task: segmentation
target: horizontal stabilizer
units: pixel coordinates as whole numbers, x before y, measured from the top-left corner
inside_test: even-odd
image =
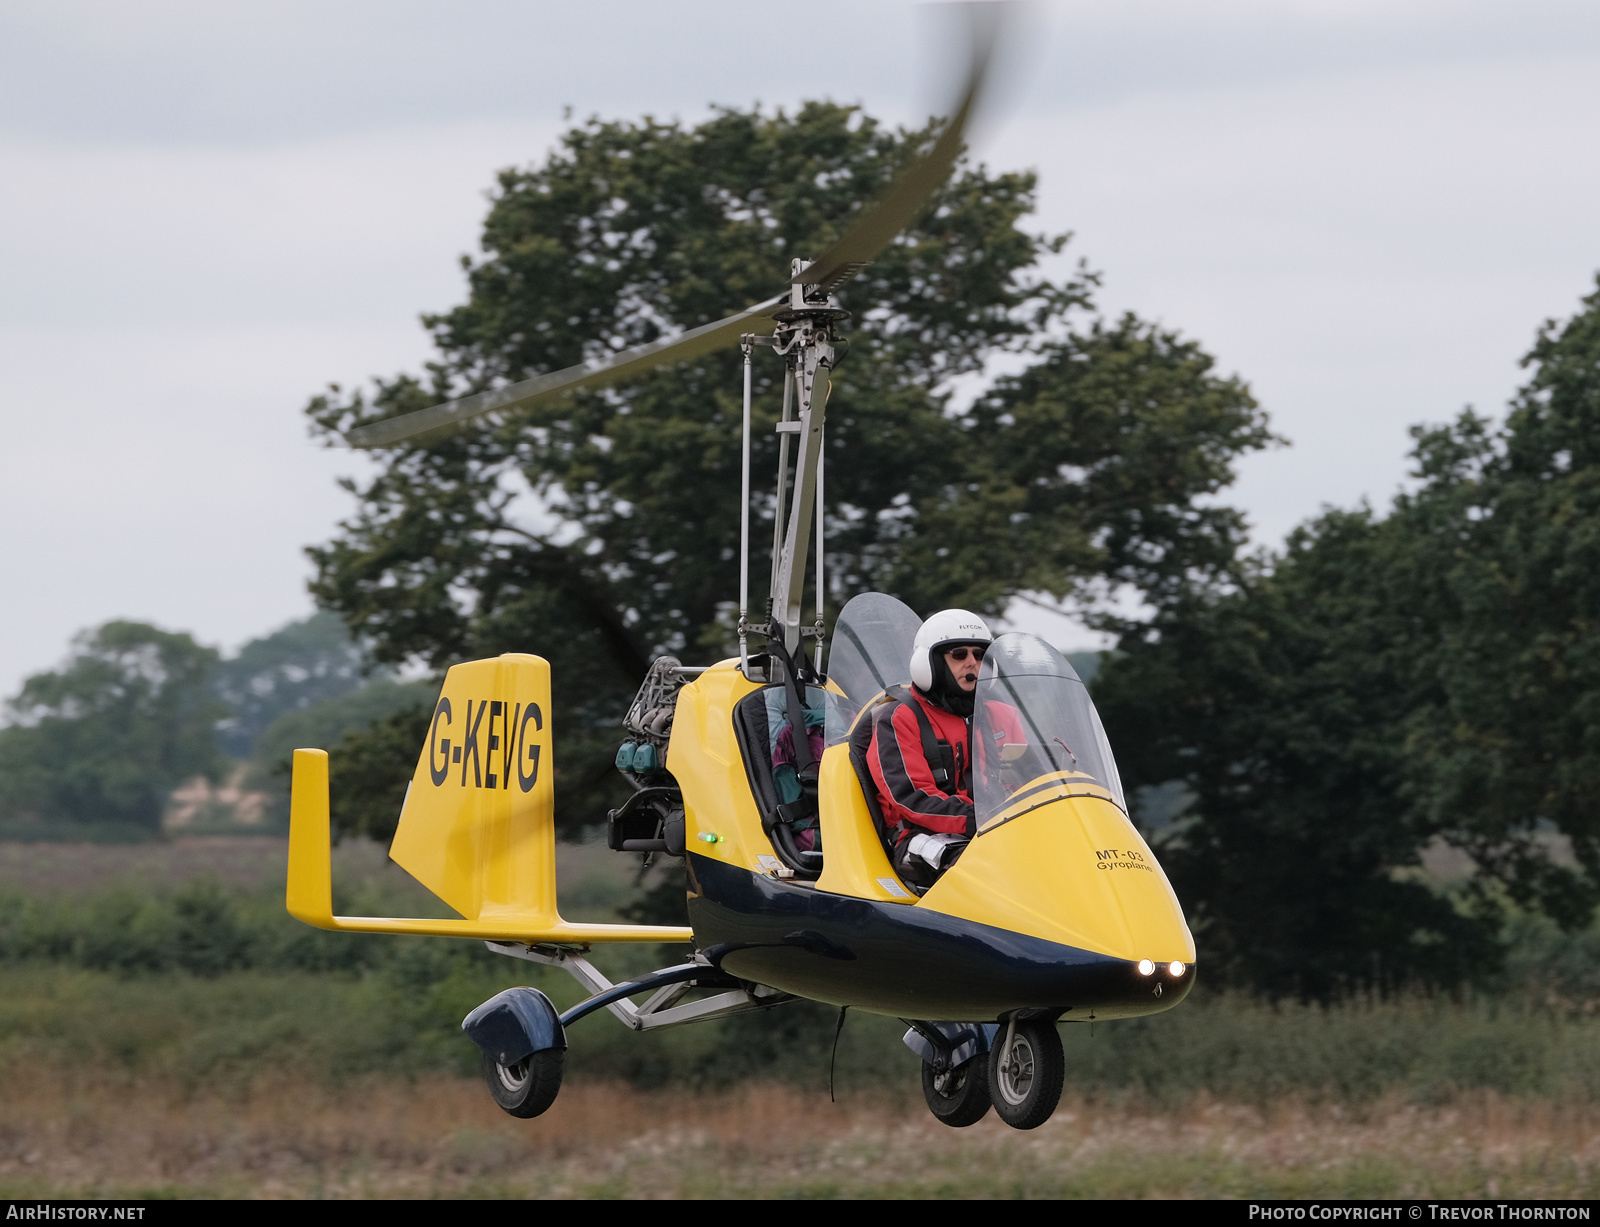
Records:
[[[693,942],[689,928],[633,925],[569,924],[557,912],[548,662],[534,655],[510,654],[450,668],[403,809],[390,856],[462,916],[460,920],[342,917],[332,915],[327,754],[322,750],[297,749],[294,758],[287,904],[292,915],[313,926],[346,931],[418,933],[537,943],[580,944],[599,942]]]

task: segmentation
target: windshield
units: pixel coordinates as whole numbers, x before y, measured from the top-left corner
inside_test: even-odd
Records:
[[[978,680],[972,736],[979,770],[975,773],[974,799],[980,828],[996,818],[1008,818],[1063,795],[1105,795],[1126,812],[1123,790],[1108,741],[1087,690],[1064,655],[1035,635],[1015,633],[998,637],[988,651]]]
[[[827,664],[828,679],[843,691],[847,702],[830,705],[826,733],[827,744],[834,744],[844,739],[857,712],[874,697],[891,686],[911,683],[909,665],[912,646],[922,620],[900,600],[880,593],[866,593],[851,599],[840,613],[830,643]]]

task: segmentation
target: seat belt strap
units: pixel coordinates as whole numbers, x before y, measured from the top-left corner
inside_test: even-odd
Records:
[[[777,655],[785,672],[786,705],[794,749],[796,774],[802,779],[814,778],[814,773],[808,777],[807,772],[815,763],[810,750],[809,733],[804,720],[805,706],[795,663],[784,648],[780,629],[774,624],[769,630],[779,633],[771,637],[768,646],[769,653]]]
[[[924,757],[928,763],[935,782],[947,790],[952,790],[955,763],[945,765],[945,752],[940,749],[940,741],[936,736],[929,718],[916,697],[907,697],[904,701],[911,707],[918,722]]]

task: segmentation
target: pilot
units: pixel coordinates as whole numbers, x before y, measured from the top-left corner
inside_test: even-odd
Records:
[[[976,832],[972,792],[973,760],[971,728],[980,664],[994,637],[982,618],[968,611],[949,608],[925,620],[914,639],[910,668],[913,684],[903,700],[877,715],[867,759],[886,827],[894,841],[892,863],[902,880],[920,887],[929,886],[957,859]],[[1016,711],[1006,704],[990,703],[989,719],[1003,730],[1005,742],[1024,741]]]

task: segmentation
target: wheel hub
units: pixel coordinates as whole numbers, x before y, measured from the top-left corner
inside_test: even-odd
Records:
[[[510,1066],[496,1065],[499,1079],[502,1085],[510,1092],[519,1092],[526,1084],[529,1077],[529,1061],[525,1059]]]
[[[1025,1038],[1019,1035],[1014,1038],[999,1069],[999,1091],[1009,1104],[1018,1105],[1024,1102],[1032,1088],[1035,1071],[1035,1057],[1031,1046]]]
[[[934,1087],[942,1096],[951,1097],[957,1095],[965,1084],[965,1073],[956,1069],[947,1069],[934,1075]]]

